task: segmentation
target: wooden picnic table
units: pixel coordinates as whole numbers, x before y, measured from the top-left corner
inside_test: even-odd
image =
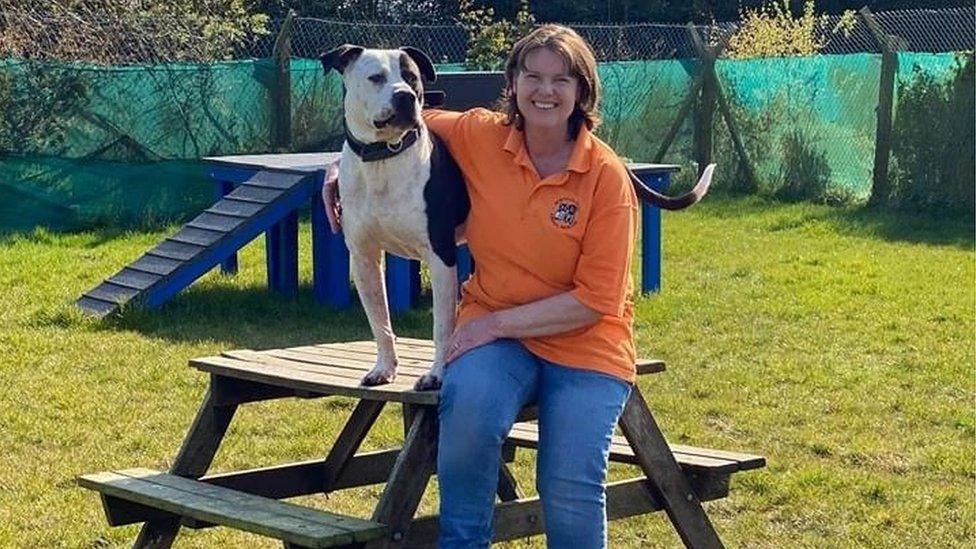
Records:
[[[437,537],[437,516],[414,517],[436,463],[438,392],[416,392],[412,387],[433,360],[433,342],[399,337],[397,342],[401,363],[395,383],[367,388],[358,382],[374,363],[377,349],[373,341],[321,344],[260,351],[236,350],[189,361],[192,366],[210,375],[209,389],[169,473],[136,469],[79,476],[79,484],[100,492],[110,525],[145,522],[135,547],[169,547],[181,526],[195,528],[224,525],[284,540],[286,547],[434,547]],[[727,496],[731,474],[765,466],[761,456],[667,444],[636,384],[618,422],[623,436],[614,436],[610,460],[639,466],[643,476],[606,484],[608,517],[612,520],[664,509],[684,543],[690,547],[719,547],[723,546],[700,502]],[[248,470],[207,475],[208,469],[239,404],[287,397],[314,398],[346,395],[360,400],[324,459]],[[524,497],[508,465],[514,460],[516,448],[533,448],[539,443],[535,408],[524,408],[505,443],[495,513],[494,542],[544,533],[544,518],[538,497]],[[287,498],[381,483],[386,485],[370,519],[346,516],[278,501]],[[399,403],[403,408],[405,435],[401,448],[359,453],[359,446],[387,403]],[[636,365],[639,376],[664,371],[663,362],[643,359]]]

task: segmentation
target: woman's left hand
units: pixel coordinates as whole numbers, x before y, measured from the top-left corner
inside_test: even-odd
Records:
[[[448,341],[445,362],[449,363],[470,350],[490,343],[501,337],[497,332],[497,325],[493,314],[490,313],[474,319],[457,328]]]

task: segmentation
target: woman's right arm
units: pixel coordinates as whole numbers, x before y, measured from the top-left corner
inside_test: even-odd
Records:
[[[429,130],[446,143],[450,145],[452,134],[458,122],[464,113],[460,112],[437,109],[426,109],[422,111],[422,117]]]

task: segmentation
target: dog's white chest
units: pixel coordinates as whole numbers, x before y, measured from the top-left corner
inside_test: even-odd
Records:
[[[424,194],[424,188],[430,174],[429,161],[424,163],[419,155],[403,154],[387,160],[367,163],[357,159],[346,162],[348,155],[344,156],[340,172],[340,195],[343,208],[343,227],[350,244],[373,246],[378,245],[383,249],[403,256],[426,259],[430,248]]]

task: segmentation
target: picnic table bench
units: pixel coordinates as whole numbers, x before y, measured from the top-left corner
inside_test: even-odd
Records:
[[[397,342],[401,363],[395,383],[373,387],[360,386],[359,380],[374,364],[377,349],[373,341],[321,344],[260,351],[237,350],[189,361],[192,366],[210,375],[210,384],[199,411],[169,472],[133,469],[84,475],[78,478],[79,485],[99,492],[110,525],[144,523],[135,547],[169,547],[181,527],[200,528],[222,525],[283,540],[286,547],[434,547],[437,537],[437,516],[414,517],[430,477],[435,474],[438,392],[414,392],[413,385],[433,360],[433,342],[399,337]],[[613,436],[610,461],[637,465],[644,475],[606,484],[608,519],[614,520],[664,509],[684,543],[690,547],[719,547],[723,546],[700,502],[726,497],[731,474],[765,466],[762,456],[667,444],[636,384],[618,423],[623,436]],[[287,397],[316,398],[338,395],[360,399],[324,459],[207,475],[207,471],[239,404]],[[523,495],[508,465],[515,459],[516,448],[535,448],[539,440],[534,406],[523,409],[504,446],[495,517],[494,542],[545,533],[540,499]],[[387,483],[369,520],[300,506],[278,500],[382,483]],[[359,453],[359,446],[387,403],[402,404],[405,436],[401,448]],[[664,371],[662,361],[640,360],[636,366],[639,376]]]

